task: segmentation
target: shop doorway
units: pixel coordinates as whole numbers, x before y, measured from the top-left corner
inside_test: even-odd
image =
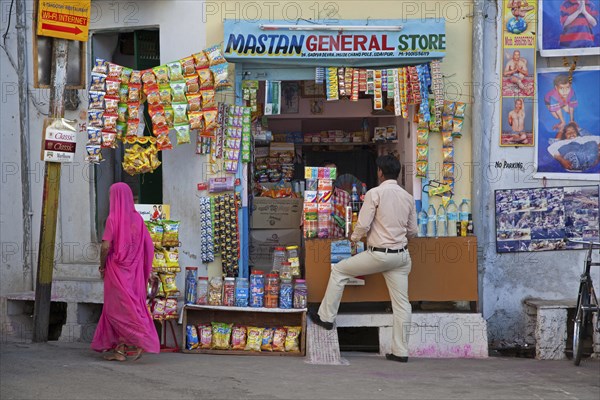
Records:
[[[140,204],[162,204],[162,167],[157,168],[153,173],[131,176],[123,171],[122,164],[124,153],[124,149],[121,144],[117,149],[102,149],[104,161],[94,166],[95,170],[95,188],[96,222],[98,238],[102,237],[105,223],[109,209],[109,188],[113,183],[124,182],[132,189],[135,203]],[[91,38],[91,59],[102,58],[120,65],[138,70],[142,70],[160,65],[159,29],[145,29],[125,32],[117,31],[95,32]],[[147,109],[144,106],[144,136],[151,136],[151,124]],[[162,155],[159,151],[159,160]]]

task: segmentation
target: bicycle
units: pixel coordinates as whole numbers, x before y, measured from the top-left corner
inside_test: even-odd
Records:
[[[593,313],[600,312],[600,307],[594,289],[592,279],[590,273],[591,266],[600,266],[600,262],[592,262],[592,251],[596,246],[600,246],[600,243],[576,240],[570,240],[570,242],[589,245],[584,265],[584,270],[580,277],[580,282],[577,300],[576,315],[574,319],[573,342],[573,361],[576,366],[580,364],[583,347],[582,343],[586,336],[588,330],[588,326],[593,324],[592,319]],[[595,330],[600,332],[600,318],[598,318]]]

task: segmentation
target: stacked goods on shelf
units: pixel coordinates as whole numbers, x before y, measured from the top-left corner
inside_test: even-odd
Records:
[[[329,238],[332,229],[333,199],[333,181],[337,176],[337,172],[336,168],[320,167],[305,167],[306,188],[304,194],[304,237],[309,238]]]
[[[150,233],[155,248],[152,268],[153,272],[158,274],[159,282],[157,295],[148,306],[154,319],[170,319],[177,318],[177,297],[179,291],[176,285],[176,273],[180,272],[178,247],[180,246],[179,237],[179,230],[180,222],[171,220],[158,220],[156,221],[146,221],[145,223]]]

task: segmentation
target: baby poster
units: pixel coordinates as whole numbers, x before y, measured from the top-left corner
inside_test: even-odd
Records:
[[[536,157],[537,171],[536,178],[573,179],[598,181],[600,172],[600,95],[600,67],[581,67],[574,71],[571,79],[569,79],[569,70],[564,68],[539,69],[537,75],[538,92],[537,105],[537,124]]]
[[[576,55],[598,55],[600,51],[600,22],[599,18],[600,0],[545,0],[539,2],[540,11],[539,28],[541,35],[540,54],[545,57]]]

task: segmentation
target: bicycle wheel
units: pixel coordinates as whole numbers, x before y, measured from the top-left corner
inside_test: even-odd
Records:
[[[582,283],[581,285],[577,303],[577,309],[574,321],[573,340],[573,361],[576,366],[580,364],[583,348],[583,342],[586,333],[587,317],[587,313],[584,309],[584,305],[588,305],[590,300],[589,296],[590,296],[588,289],[587,283]]]

